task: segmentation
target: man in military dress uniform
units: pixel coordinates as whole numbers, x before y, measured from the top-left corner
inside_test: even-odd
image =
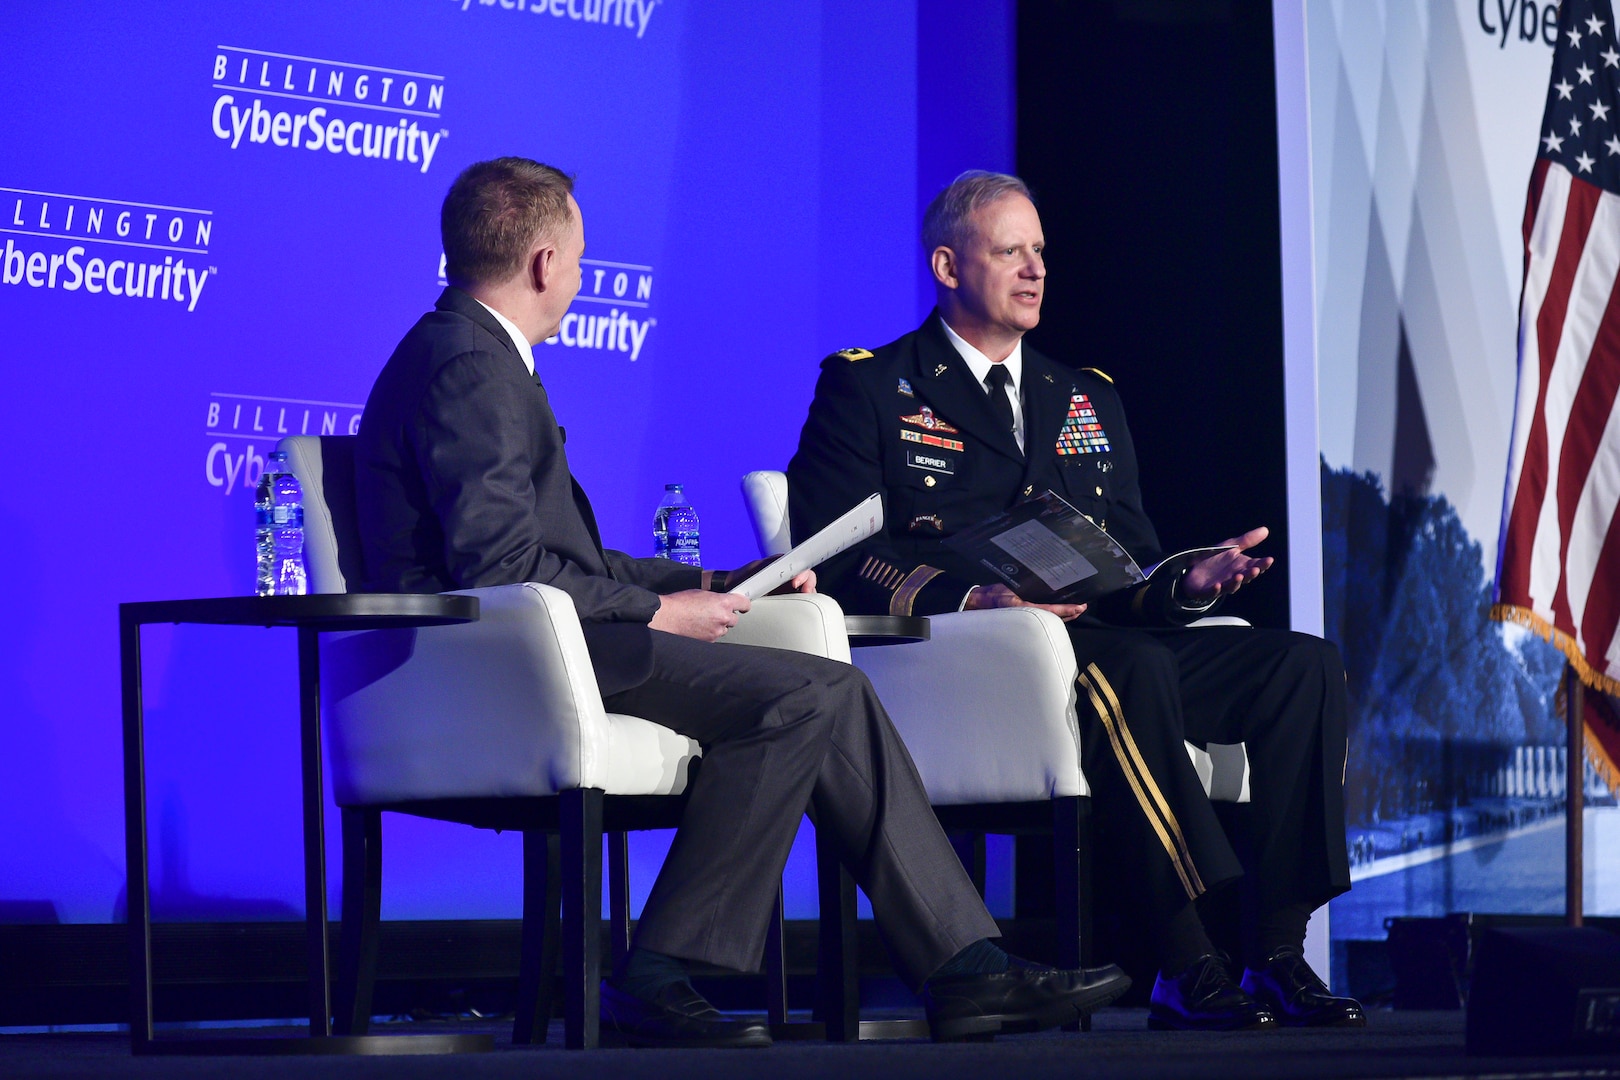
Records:
[[[1248,553],[1267,536],[1263,527],[1232,540],[1233,550],[1204,559],[1170,580],[1156,579],[1092,604],[1047,607],[1067,622],[1080,670],[1077,698],[1085,764],[1103,831],[1115,846],[1108,870],[1151,921],[1160,968],[1148,1021],[1155,1027],[1221,1028],[1364,1023],[1358,1003],[1331,995],[1302,957],[1309,913],[1349,887],[1342,802],[1347,707],[1341,663],[1334,646],[1314,636],[1241,627],[1187,627],[1272,564]],[[1147,567],[1163,555],[1142,501],[1132,440],[1112,377],[1094,368],[1074,370],[1023,346],[1022,335],[1038,323],[1045,276],[1041,222],[1025,186],[1014,177],[972,171],[959,177],[927,208],[922,235],[937,289],[938,306],[920,328],[877,350],[849,349],[826,359],[789,473],[790,517],[796,539],[812,534],[875,489],[885,493],[885,531],[819,568],[821,586],[851,612],[923,615],[1024,604],[1009,588],[946,546],[943,539],[1049,487],[1075,505]],[[1227,837],[1186,754],[1183,739],[1199,744],[1244,742],[1252,765],[1252,836]],[[1242,980],[1210,943],[1195,900],[1247,873],[1248,939]]]

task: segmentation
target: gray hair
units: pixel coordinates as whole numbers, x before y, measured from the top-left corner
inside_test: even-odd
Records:
[[[1033,196],[1023,181],[1016,176],[975,169],[961,173],[931,201],[924,214],[922,226],[922,240],[925,251],[931,253],[942,245],[960,253],[965,247],[972,227],[969,219],[978,210],[1010,195],[1020,195],[1034,203]]]

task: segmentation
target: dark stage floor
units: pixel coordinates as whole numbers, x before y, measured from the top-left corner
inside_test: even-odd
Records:
[[[786,1042],[761,1051],[561,1050],[557,1024],[546,1048],[512,1048],[507,1025],[462,1024],[455,1030],[496,1032],[498,1043],[493,1053],[447,1057],[338,1058],[132,1058],[124,1036],[108,1034],[37,1034],[0,1036],[0,1077],[264,1077],[505,1077],[656,1078],[756,1077],[765,1080],[830,1077],[841,1079],[914,1077],[1028,1080],[1039,1075],[1104,1080],[1111,1078],[1249,1078],[1542,1077],[1563,1080],[1620,1078],[1620,1058],[1487,1059],[1464,1056],[1462,1013],[1374,1012],[1366,1030],[1214,1034],[1156,1033],[1145,1030],[1143,1010],[1114,1009],[1100,1013],[1090,1034],[1049,1033],[1001,1038],[990,1044],[933,1045],[925,1041],[837,1045]],[[445,1024],[388,1025],[386,1030],[444,1031]]]

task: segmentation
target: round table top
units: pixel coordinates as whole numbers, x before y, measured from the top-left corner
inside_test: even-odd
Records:
[[[845,615],[845,624],[850,646],[854,648],[914,643],[930,640],[931,634],[930,621],[927,617],[876,615]]]
[[[346,593],[296,596],[230,597],[120,603],[121,622],[142,624],[162,622],[307,628],[325,631],[434,626],[476,621],[480,617],[477,597],[443,594]]]

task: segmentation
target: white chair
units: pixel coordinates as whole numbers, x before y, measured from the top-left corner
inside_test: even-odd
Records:
[[[326,635],[325,736],[336,802],[342,810],[344,887],[336,1025],[340,1033],[362,1033],[368,1022],[380,913],[382,811],[390,811],[488,828],[523,831],[524,915],[515,1042],[544,1041],[561,924],[566,1044],[575,1048],[597,1045],[602,840],[612,836],[614,949],[628,939],[629,915],[623,832],[678,826],[686,786],[701,749],[693,740],[642,718],[605,712],[572,599],[563,591],[533,582],[466,591],[480,598],[481,620],[461,626]],[[313,592],[344,592],[361,575],[353,496],[353,438],[325,436],[281,440],[304,491],[306,560]],[[833,649],[842,641],[842,614],[829,598],[760,602],[742,634],[758,641]]]
[[[940,822],[955,834],[1053,832],[1056,859],[1057,962],[1069,967],[1090,959],[1089,788],[1082,766],[1076,707],[1077,664],[1062,621],[1049,613],[1027,607],[933,615],[930,640],[922,643],[855,650],[854,663],[868,675],[914,758]],[[743,477],[743,493],[762,554],[781,553],[791,546],[786,477],[779,471],[756,471]],[[1218,801],[1249,802],[1249,766],[1243,745],[1188,745],[1188,753],[1207,792]],[[1218,617],[1200,621],[1204,625],[1248,625],[1241,619]]]

